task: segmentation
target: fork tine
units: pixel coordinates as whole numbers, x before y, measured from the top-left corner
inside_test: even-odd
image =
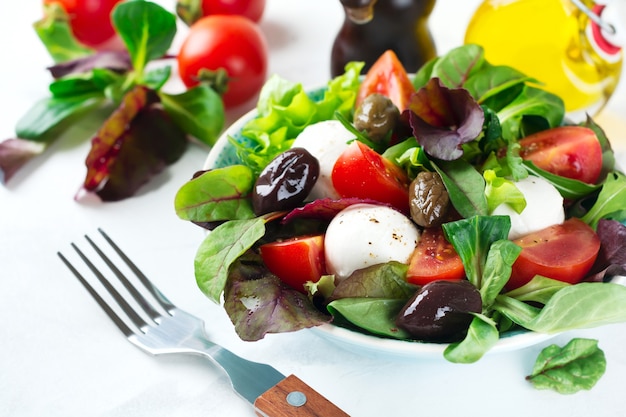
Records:
[[[128,257],[108,235],[100,228],[97,228],[99,232],[133,272],[164,310],[168,311],[177,307],[170,302],[167,298],[148,278]]]
[[[98,293],[69,261],[65,257],[61,252],[57,252],[57,254],[63,262],[76,277],[95,300],[122,332],[127,338],[134,333],[126,324],[101,297]]]
[[[86,264],[113,298],[118,305],[137,328],[141,328],[147,324],[145,320],[140,316],[138,314],[133,307],[131,307],[125,299],[89,259],[73,242],[71,245],[85,264]],[[97,250],[98,254],[103,257],[106,263],[110,265],[111,261],[99,250]],[[92,245],[95,246],[92,241]]]
[[[88,236],[84,236],[88,242],[121,282],[135,300],[143,309],[148,316],[154,321],[161,316],[143,296],[139,292],[136,288],[116,266]],[[123,260],[125,261],[129,258],[123,257]],[[114,248],[117,252],[118,248]],[[135,269],[131,268],[135,273]]]

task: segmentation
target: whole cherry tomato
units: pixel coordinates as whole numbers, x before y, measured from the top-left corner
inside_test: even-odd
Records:
[[[204,16],[220,14],[231,15],[241,15],[246,17],[255,22],[258,22],[261,18],[265,8],[266,0],[202,0],[202,11]]]
[[[255,23],[245,17],[233,15],[215,15],[202,18],[193,24],[182,44],[177,57],[179,74],[184,84],[188,87],[196,86],[201,80],[205,80],[216,83],[215,89],[222,94],[219,72],[220,68],[226,72],[227,80],[226,90],[223,94],[223,100],[226,107],[230,107],[246,103],[257,95],[265,81],[267,73],[268,59],[267,44],[263,33]]]
[[[85,45],[93,48],[100,49],[117,36],[115,31],[112,25],[110,16],[112,10],[121,0],[43,0],[44,7],[54,4],[60,4],[68,15],[71,28],[74,35],[78,41]]]

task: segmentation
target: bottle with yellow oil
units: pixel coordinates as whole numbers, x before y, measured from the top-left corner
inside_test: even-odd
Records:
[[[595,115],[604,107],[618,84],[622,68],[624,37],[623,22],[626,0],[605,0],[601,1],[583,0],[484,0],[471,19],[466,32],[465,43],[479,44],[485,49],[485,58],[492,64],[511,66],[543,83],[546,90],[558,95],[564,100],[568,117],[576,122],[582,120],[586,114]]]

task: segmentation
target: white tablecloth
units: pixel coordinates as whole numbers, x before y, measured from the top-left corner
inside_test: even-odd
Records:
[[[208,362],[197,357],[150,357],[129,344],[57,258],[56,251],[70,253],[69,242],[81,242],[84,233],[95,235],[98,227],[105,229],[176,304],[206,320],[209,336],[233,351],[249,359],[270,363],[286,374],[295,373],[351,415],[360,417],[434,415],[505,416],[621,416],[624,412],[623,388],[626,381],[626,323],[557,336],[553,341],[562,344],[575,336],[597,338],[609,362],[606,374],[592,391],[565,396],[549,391],[537,391],[525,380],[539,351],[550,342],[513,352],[488,356],[473,365],[456,365],[440,360],[409,360],[343,349],[309,331],[270,336],[260,342],[246,343],[237,338],[223,310],[200,294],[193,277],[193,258],[204,234],[197,227],[178,219],[173,210],[173,197],[180,186],[203,164],[207,151],[193,145],[182,159],[134,197],[118,203],[77,203],[73,198],[85,174],[84,159],[89,148],[86,142],[67,140],[52,145],[50,152],[29,164],[8,186],[0,186],[0,415],[25,417],[144,416],[254,416],[251,407],[230,390],[227,379]],[[270,0],[261,25],[270,43],[270,71],[309,86],[325,82],[329,75],[330,46],[344,15],[337,0]],[[16,121],[37,99],[46,96],[49,77],[44,67],[52,63],[30,26],[41,14],[38,0],[0,1],[0,138],[12,137]],[[430,22],[440,52],[461,44],[464,28],[478,1],[439,0]],[[621,127],[626,116],[625,83],[600,118],[619,150],[626,150],[626,131]],[[160,2],[173,8],[173,0]]]

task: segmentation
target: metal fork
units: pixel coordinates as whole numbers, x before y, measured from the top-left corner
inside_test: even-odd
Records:
[[[141,290],[134,286],[106,254],[86,235],[86,240],[122,284],[142,311],[137,311],[83,252],[72,242],[72,247],[108,292],[126,317],[122,318],[115,310],[68,260],[62,253],[58,252],[60,258],[132,344],[151,355],[176,354],[199,354],[209,359],[229,376],[234,390],[241,396],[255,406],[255,410],[259,416],[314,416],[322,411],[329,416],[348,416],[344,412],[292,374],[288,378],[269,365],[253,362],[240,357],[207,339],[203,320],[179,308],[169,301],[161,292],[122,251],[102,229],[97,230],[133,273],[145,289]]]

